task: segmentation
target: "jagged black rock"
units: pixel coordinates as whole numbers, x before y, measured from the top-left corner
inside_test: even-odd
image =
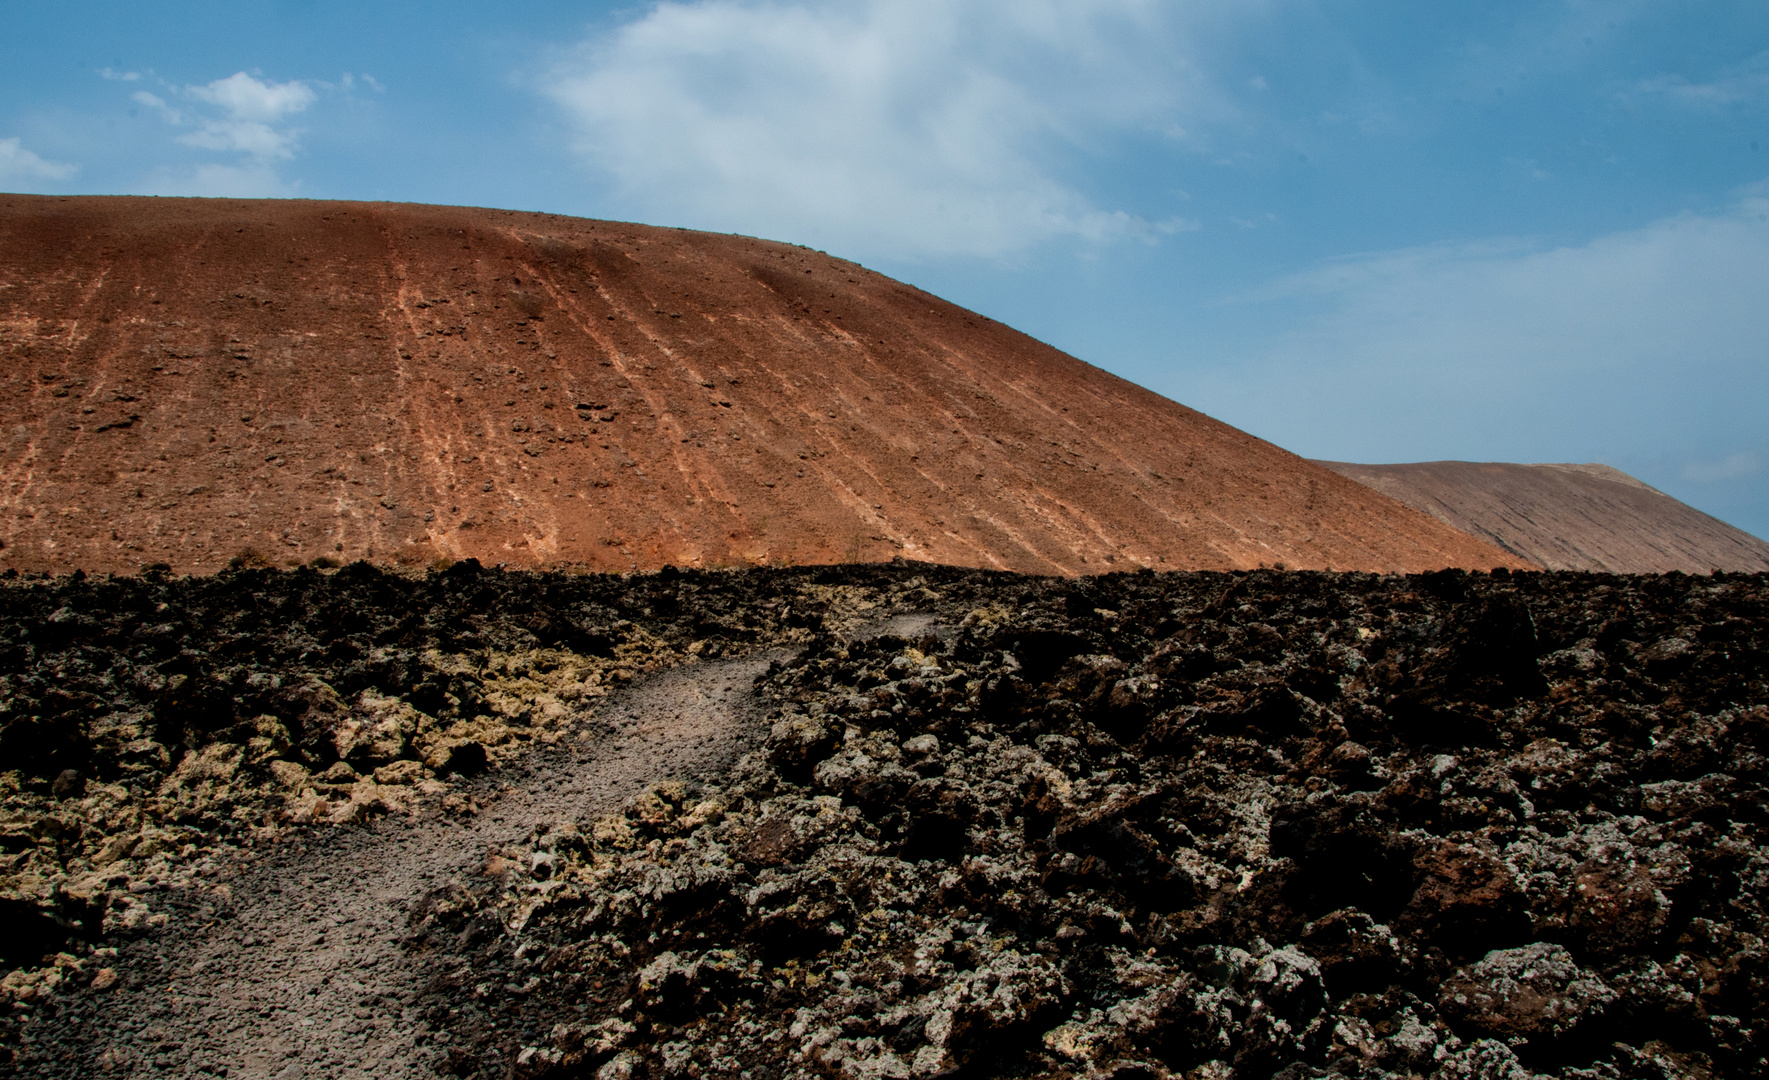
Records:
[[[1140,1076],[1745,1077],[1768,1071],[1769,962],[1762,943],[1769,738],[1769,581],[1760,576],[1138,574],[1060,581],[907,566],[617,579],[471,573],[477,597],[456,602],[445,574],[417,580],[355,572],[210,581],[34,584],[36,620],[64,611],[113,629],[91,656],[123,656],[166,603],[208,634],[194,652],[235,657],[229,688],[278,663],[344,683],[393,649],[534,648],[541,638],[613,651],[641,632],[675,650],[810,639],[758,685],[774,706],[766,744],[718,782],[658,785],[617,816],[538,831],[502,876],[440,892],[413,910],[409,956],[430,968],[437,1068],[465,1076]],[[824,632],[802,586],[819,573],[942,617],[929,634],[854,640]],[[27,786],[49,790],[66,767],[100,774],[89,735],[45,741],[39,709]],[[52,657],[11,633],[8,677],[42,679],[24,697],[48,701]],[[170,758],[230,730],[207,721],[163,731]],[[367,648],[332,661],[321,630],[354,620]],[[297,618],[235,613],[252,588],[279,598]],[[423,681],[374,675],[361,689],[408,697]],[[94,600],[107,587],[133,604],[127,617]]]

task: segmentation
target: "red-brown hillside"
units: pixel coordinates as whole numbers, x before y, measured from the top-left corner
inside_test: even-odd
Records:
[[[243,555],[282,564],[322,557],[420,563],[443,557],[623,570],[661,566],[911,559],[1063,574],[1123,568],[1329,567],[1406,570],[1527,564],[1345,478],[919,290],[815,251],[751,239],[525,213],[389,204],[0,196],[0,343],[5,441],[0,466],[0,566],[130,571],[150,562],[207,572]]]
[[[1769,572],[1769,543],[1699,511],[1615,468],[1599,464],[1524,464],[1445,461],[1406,464],[1372,465],[1322,461],[1323,465],[1466,532],[1549,569],[1622,573],[1707,573],[1714,569],[1751,573]]]

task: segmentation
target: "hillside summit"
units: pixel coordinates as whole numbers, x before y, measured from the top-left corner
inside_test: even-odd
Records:
[[[817,251],[747,238],[525,213],[392,203],[0,196],[0,363],[5,440],[0,459],[0,565],[19,569],[210,572],[227,565],[359,560],[420,565],[447,559],[614,570],[910,559],[1042,573],[1073,574],[1140,567],[1225,569],[1275,566],[1406,571],[1527,564],[1347,479],[929,294]]]

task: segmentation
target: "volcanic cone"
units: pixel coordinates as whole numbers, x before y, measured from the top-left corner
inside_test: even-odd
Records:
[[[1064,575],[1131,568],[1322,567],[1385,570],[1529,565],[1361,485],[920,290],[817,251],[749,238],[493,210],[366,203],[0,196],[0,351],[6,383],[0,477],[0,564],[24,570],[212,571],[229,564],[357,560],[420,564],[449,559],[609,570],[909,559]]]

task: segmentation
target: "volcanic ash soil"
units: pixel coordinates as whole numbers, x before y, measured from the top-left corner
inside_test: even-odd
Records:
[[[328,560],[423,566],[438,558],[606,571],[879,561],[894,557],[1038,573],[1277,566],[1394,571],[1532,565],[1358,484],[976,314],[822,252],[742,237],[483,209],[316,201],[0,196],[0,538],[0,569],[131,572],[160,562],[181,573]]]
[[[38,751],[14,777],[8,813],[38,821],[19,854],[51,886],[29,901],[65,936],[36,959],[7,1036],[22,1070],[96,1071],[104,1025],[149,1023],[122,995],[210,920],[221,929],[307,863],[291,851],[418,826],[428,812],[470,821],[491,854],[407,898],[386,953],[399,993],[360,999],[342,1028],[401,1027],[411,1070],[462,1076],[1227,1077],[1646,1078],[1764,1075],[1769,967],[1762,940],[1769,701],[1763,576],[1139,574],[1066,581],[908,567],[605,579],[485,572],[400,579],[367,571],[13,586],[8,609],[75,613],[57,622],[8,617],[8,676],[36,702],[80,702],[6,717],[6,748],[25,729]],[[417,749],[412,812],[329,791],[344,825],[277,781],[276,760],[322,772],[350,756],[278,698],[250,699],[255,678],[330,685],[354,717],[386,698],[441,721],[426,672],[492,673],[494,656],[575,656],[563,626],[591,636],[637,687],[588,670],[608,694],[549,722],[537,699],[484,722],[486,773],[471,781]],[[567,799],[485,831],[493,807],[560,753],[609,756],[621,738],[620,709],[664,680],[717,669],[705,653],[751,655],[759,672],[726,768],[672,767],[616,808]],[[48,806],[71,807],[105,786],[186,843],[126,865],[169,884],[152,892],[162,924],[56,907],[115,831]],[[182,709],[143,672],[174,662],[138,630],[182,617],[198,636],[214,721],[166,726]],[[288,747],[262,764],[242,748],[225,807],[179,818],[180,770],[253,744],[240,716],[263,711],[288,729]],[[143,756],[92,751],[109,710],[130,708],[154,723],[164,763],[129,774]],[[227,904],[212,898],[237,850],[291,863],[278,877],[238,873]],[[326,1042],[287,1060],[314,1075],[343,1075],[349,1061]],[[225,615],[248,586],[282,606],[261,616]],[[157,1003],[166,1017],[215,1007],[176,991]],[[913,612],[890,633],[854,631],[861,619]],[[74,623],[57,646],[24,633]]]

